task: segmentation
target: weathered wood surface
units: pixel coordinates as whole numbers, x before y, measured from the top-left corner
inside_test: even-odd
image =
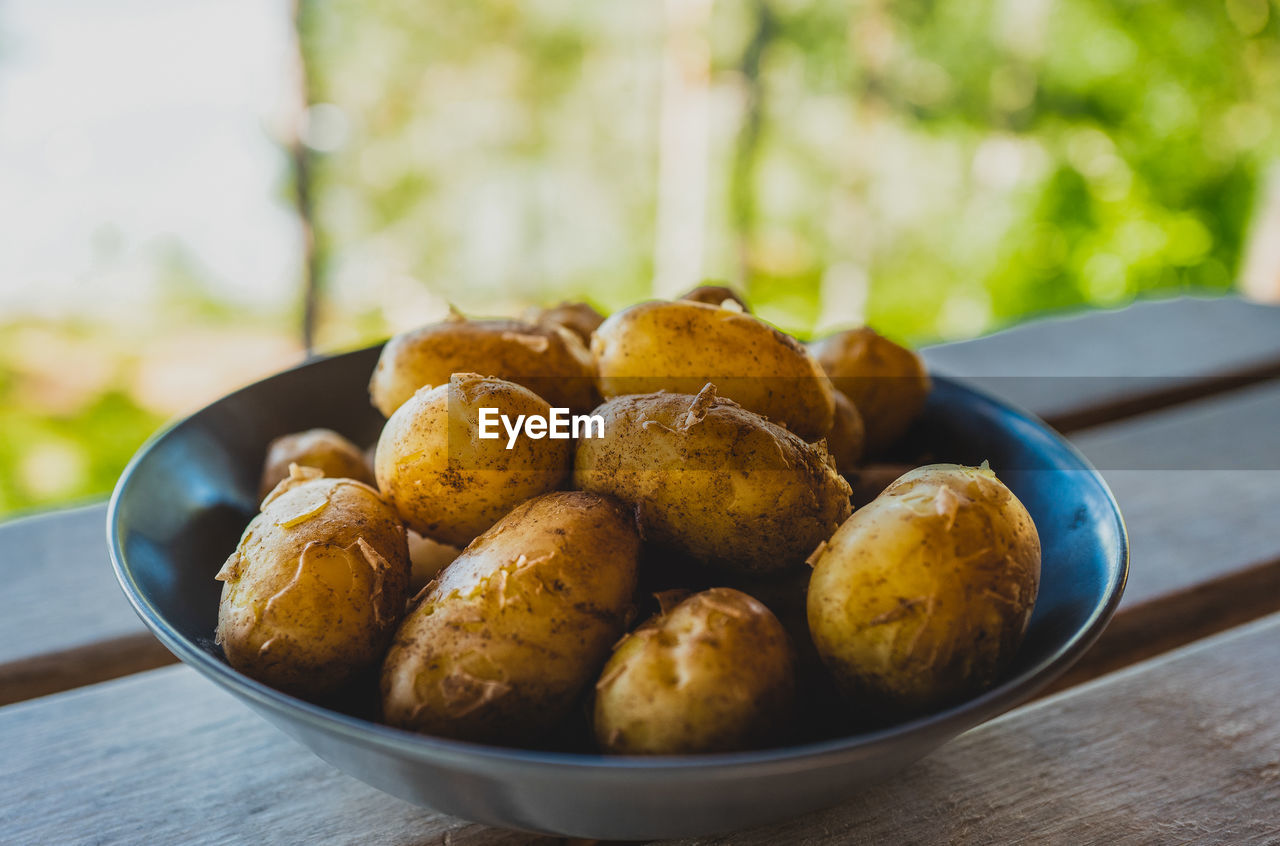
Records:
[[[726,843],[984,843],[1035,840],[1077,844],[1176,843],[1275,844],[1280,831],[1280,731],[1273,704],[1280,695],[1280,616],[1271,618],[1014,712],[967,734],[905,772],[842,806],[782,824],[714,839]],[[6,777],[0,781],[0,832],[15,843],[255,842],[298,843],[478,844],[556,842],[477,826],[408,805],[360,784],[318,760],[186,667],[174,666],[0,710],[0,746],[6,750]]]
[[[1101,471],[1117,497],[1129,528],[1135,559],[1124,601],[1130,606],[1181,590],[1252,564],[1280,560],[1280,384],[1280,380],[1076,434],[1072,440]]]
[[[1129,529],[1132,552],[1130,576],[1120,610],[1097,644],[1050,690],[1058,690],[1280,609],[1280,407],[1280,379],[1077,433],[1072,439],[1099,468],[1114,491]]]
[[[883,785],[866,791],[845,805],[782,824],[690,843],[775,844],[933,843],[978,844],[1026,842],[1108,846],[1128,844],[1225,844],[1244,846],[1280,843],[1280,726],[1275,703],[1280,697],[1280,617],[1269,618],[1018,710],[970,732]]]
[[[1235,299],[1179,299],[1138,303],[1118,311],[1096,311],[1072,316],[1031,322],[984,338],[938,346],[923,352],[930,367],[938,372],[963,376],[1069,430],[1183,401],[1230,384],[1280,376],[1280,307],[1261,305]]]
[[[64,510],[0,524],[0,564],[6,589],[0,596],[0,705],[11,703],[171,663],[174,659],[144,628],[119,588],[111,568],[105,538],[106,505],[100,504]]]
[[[5,752],[4,776],[0,781],[0,841],[15,843],[158,843],[491,844],[531,842],[528,836],[485,828],[411,806],[348,777],[316,757],[189,668],[171,667],[0,709],[0,746]]]
[[[139,633],[141,624],[123,596],[111,568],[105,538],[106,504],[100,504],[58,511],[0,524],[0,559],[5,587],[0,623],[0,665],[42,653],[76,648],[88,643]],[[122,601],[103,601],[118,596]]]

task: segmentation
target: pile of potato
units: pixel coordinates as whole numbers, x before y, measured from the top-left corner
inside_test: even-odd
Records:
[[[391,725],[434,735],[493,743],[537,745],[585,713],[598,749],[619,755],[731,751],[794,741],[806,715],[838,705],[844,729],[916,715],[970,697],[995,681],[1019,646],[1036,598],[1040,567],[1038,533],[1024,507],[988,467],[919,466],[852,506],[851,493],[885,474],[873,465],[903,434],[924,405],[931,384],[919,357],[864,327],[806,346],[750,314],[741,298],[725,287],[705,286],[676,301],[644,302],[604,319],[586,304],[568,304],[513,320],[451,319],[390,339],[371,378],[370,399],[388,418],[372,457],[334,432],[317,430],[285,436],[271,444],[263,470],[262,506],[217,577],[224,583],[216,637],[232,667],[281,690],[321,700],[379,678],[380,719]],[[480,409],[545,417],[554,406],[603,417],[603,437],[481,439]]]

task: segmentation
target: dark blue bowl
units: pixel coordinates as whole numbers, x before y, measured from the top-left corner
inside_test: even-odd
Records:
[[[867,783],[883,780],[956,735],[1018,704],[1064,672],[1097,638],[1119,602],[1128,568],[1127,537],[1117,505],[1103,481],[1076,450],[1038,420],[950,379],[939,378],[911,441],[940,460],[990,464],[1028,508],[1039,530],[1043,548],[1042,584],[1030,628],[1014,665],[995,688],[953,707],[886,729],[794,746],[742,753],[660,758],[626,758],[493,747],[411,734],[288,696],[234,671],[211,644],[221,587],[213,578],[256,509],[258,475],[267,443],[278,434],[319,426],[332,428],[363,444],[375,441],[382,419],[367,403],[366,385],[380,349],[374,348],[304,364],[227,396],[156,436],[135,456],[117,484],[107,520],[113,565],[122,587],[144,622],[177,657],[232,693],[330,763],[371,785],[418,804],[482,823],[589,838],[636,839],[699,835],[760,824],[838,803]]]

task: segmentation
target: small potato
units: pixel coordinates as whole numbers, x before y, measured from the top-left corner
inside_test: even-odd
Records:
[[[888,487],[879,497],[853,514],[815,555],[807,602],[808,621],[816,647],[851,704],[911,714],[944,706],[976,694],[992,684],[1008,665],[1023,637],[1036,599],[1040,574],[1040,542],[1032,519],[1016,497],[985,465],[979,468],[942,464],[916,468]]]
[[[606,398],[659,391],[693,395],[709,382],[716,384],[719,394],[812,442],[826,435],[832,426],[835,412],[832,386],[819,365],[801,343],[756,318],[736,310],[687,301],[641,303],[613,315],[597,330],[592,342],[602,396]]]
[[[393,413],[383,429],[376,452],[375,468],[379,489],[412,530],[432,540],[462,548],[517,504],[531,497],[556,489],[569,473],[571,440],[517,438],[512,449],[508,449],[505,431],[496,439],[480,439],[480,409],[491,408],[513,419],[520,415],[550,415],[550,405],[527,388],[501,379],[463,373],[453,375],[445,385],[420,391]]]
[[[216,577],[224,583],[215,637],[233,668],[274,687],[303,697],[331,693],[380,660],[404,609],[410,572],[405,531],[394,511],[368,485],[348,479],[321,478],[317,469],[293,467],[294,475],[273,491]]]
[[[513,320],[470,320],[458,317],[392,337],[384,347],[371,379],[370,394],[373,404],[388,417],[420,388],[444,385],[453,373],[468,372],[505,379],[527,387],[556,407],[567,407],[575,413],[585,413],[598,402],[592,358],[580,339],[564,327],[549,323],[539,325]]]
[[[745,299],[733,289],[727,286],[719,285],[701,285],[691,290],[680,297],[681,300],[697,302],[715,306],[722,306],[727,300],[735,303],[745,313],[752,312]]]
[[[850,514],[849,487],[833,467],[824,447],[810,444],[731,401],[718,397],[710,384],[696,396],[670,393],[625,396],[610,400],[594,411],[605,419],[605,437],[578,441],[573,476],[575,488],[613,495],[634,505],[644,539],[674,549],[719,568],[740,572],[763,572],[797,565]]]
[[[865,427],[860,413],[849,398],[837,390],[835,394],[835,416],[832,428],[826,437],[827,447],[834,460],[837,471],[846,476],[856,470],[862,458],[865,439]]]
[[[476,540],[444,570],[402,624],[384,662],[381,685],[384,719],[391,725],[424,733],[485,742],[523,743],[535,740],[568,714],[577,696],[592,681],[625,626],[635,590],[640,544],[631,514],[617,501],[585,492],[556,492],[524,502]]]
[[[259,498],[263,499],[281,482],[288,478],[290,464],[313,467],[321,470],[325,476],[332,478],[348,478],[374,485],[374,474],[361,449],[341,435],[329,429],[318,428],[279,436],[269,444],[261,478]]]
[[[556,306],[544,309],[531,309],[525,314],[528,322],[536,324],[554,324],[564,327],[580,338],[585,345],[589,345],[592,334],[604,322],[604,316],[586,302],[563,302]]]
[[[810,348],[837,390],[845,394],[855,405],[865,424],[866,453],[872,456],[883,451],[897,441],[924,407],[931,385],[923,360],[914,352],[886,339],[867,327],[839,333],[811,344]]]
[[[594,732],[601,750],[616,754],[684,754],[734,751],[767,745],[780,739],[790,720],[795,685],[792,655],[783,626],[764,605],[747,594],[728,588],[713,588],[687,598],[671,610],[646,622],[618,644],[597,682],[594,706]]]

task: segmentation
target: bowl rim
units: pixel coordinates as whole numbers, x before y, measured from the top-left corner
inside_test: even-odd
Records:
[[[106,518],[108,547],[115,576],[135,612],[158,640],[185,664],[257,707],[291,720],[301,718],[314,729],[343,736],[347,740],[374,745],[394,754],[471,766],[486,763],[590,771],[598,777],[645,774],[663,777],[694,773],[703,778],[711,771],[740,774],[744,766],[756,771],[832,765],[873,754],[906,738],[937,735],[952,736],[1016,706],[1060,676],[1095,642],[1117,609],[1129,576],[1130,547],[1126,525],[1110,486],[1077,447],[1035,415],[952,375],[930,374],[934,381],[962,390],[1031,426],[1045,431],[1091,478],[1105,497],[1118,539],[1118,562],[1104,586],[1102,597],[1081,628],[1039,662],[977,696],[935,712],[872,731],[786,746],[725,753],[657,756],[615,756],[593,753],[547,751],[484,744],[415,733],[347,714],[289,695],[244,675],[185,637],[144,597],[125,558],[120,505],[140,465],[168,437],[210,409],[285,374],[342,357],[369,353],[383,345],[376,345],[308,359],[224,395],[184,417],[171,421],[147,439],[125,466],[109,500]]]

